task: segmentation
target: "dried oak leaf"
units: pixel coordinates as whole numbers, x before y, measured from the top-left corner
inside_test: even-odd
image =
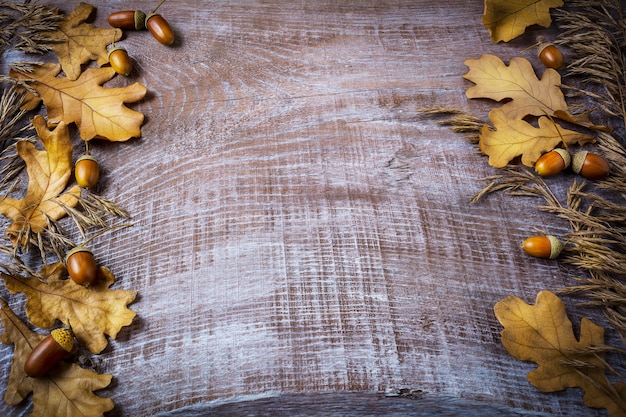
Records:
[[[467,98],[487,98],[497,101],[513,99],[500,107],[509,119],[520,119],[530,115],[537,116],[554,116],[556,111],[568,113],[568,107],[563,94],[560,88],[561,78],[556,70],[549,68],[544,71],[542,78],[538,79],[530,62],[524,58],[516,57],[511,59],[508,66],[497,56],[490,54],[484,54],[478,59],[467,59],[464,63],[470,70],[462,77],[476,84],[467,89],[466,94]]]
[[[604,360],[604,354],[594,351],[595,347],[604,346],[604,329],[585,318],[581,319],[580,340],[576,340],[571,322],[567,316],[564,304],[556,295],[548,291],[542,291],[537,295],[535,305],[529,305],[519,298],[510,296],[495,304],[494,310],[497,318],[504,327],[501,333],[503,343],[508,353],[520,360],[534,362],[539,366],[528,374],[529,382],[543,392],[554,392],[577,386],[585,390],[584,401],[588,407],[607,409],[612,417],[626,415],[626,387],[623,383],[611,384],[605,376],[606,364]]]
[[[48,376],[40,378],[30,378],[24,372],[24,364],[32,349],[45,337],[29,329],[1,299],[0,301],[0,318],[4,331],[0,335],[0,341],[5,344],[14,344],[14,354],[8,379],[7,390],[4,397],[6,403],[10,405],[16,405],[20,403],[32,392],[33,412],[30,417],[65,417],[69,416],[98,417],[113,409],[115,403],[109,398],[104,398],[97,396],[92,392],[105,388],[110,384],[112,376],[107,374],[100,374],[71,363],[61,363],[52,370]]]
[[[16,144],[19,156],[25,161],[28,177],[28,184],[24,199],[5,197],[0,201],[0,213],[14,221],[5,231],[11,237],[14,243],[21,231],[27,228],[36,233],[43,231],[47,225],[47,217],[53,220],[57,220],[66,215],[66,211],[60,203],[73,208],[78,202],[77,198],[80,194],[80,189],[77,185],[61,195],[65,188],[71,175],[72,159],[72,147],[68,127],[63,123],[59,123],[55,129],[50,132],[44,118],[40,116],[35,116],[32,121],[38,135],[46,150],[38,150],[31,142],[21,141]]]
[[[14,293],[25,293],[27,297],[26,308],[26,315],[33,325],[44,328],[52,327],[56,319],[71,327],[78,340],[92,353],[100,353],[107,345],[106,334],[115,339],[122,327],[130,325],[136,313],[126,307],[136,298],[136,290],[113,290],[109,289],[116,279],[106,267],[101,267],[101,277],[87,288],[75,283],[70,279],[62,279],[68,275],[65,266],[60,262],[44,266],[40,272],[46,283],[34,278],[17,277],[5,274],[1,274],[8,290]]]
[[[141,133],[140,129],[144,119],[143,113],[132,110],[123,104],[132,103],[143,99],[147,91],[146,87],[136,82],[129,86],[117,88],[105,88],[100,85],[109,80],[115,75],[115,70],[110,67],[100,68],[90,68],[83,72],[77,80],[73,81],[63,77],[57,77],[61,68],[58,64],[44,64],[33,68],[32,72],[28,73],[11,70],[10,75],[15,78],[26,80],[37,91],[47,108],[48,122],[53,125],[62,121],[68,124],[74,122],[78,126],[80,134],[83,140],[88,141],[94,138],[102,138],[111,141],[125,141],[133,137],[139,137]]]
[[[113,28],[97,28],[90,24],[85,22],[94,11],[94,6],[87,3],[81,2],[73,11],[58,23],[58,29],[47,34],[53,41],[50,45],[56,54],[67,78],[71,80],[77,80],[82,71],[81,65],[94,59],[100,67],[108,62],[108,56],[107,45],[122,38],[122,30]]]
[[[489,31],[492,42],[497,43],[501,41],[507,42],[524,33],[527,27],[536,24],[548,28],[551,24],[550,8],[554,8],[563,6],[563,0],[519,0],[515,1],[507,0],[485,0],[483,18],[482,18],[485,28]]]
[[[493,128],[485,124],[480,134],[479,145],[480,150],[489,156],[489,164],[496,168],[503,168],[513,159],[521,155],[521,161],[524,165],[532,166],[543,153],[552,150],[561,142],[571,145],[576,143],[581,144],[593,142],[594,137],[563,128],[547,117],[539,117],[538,122],[538,128],[521,119],[509,119],[501,108],[495,108],[489,114],[489,119],[493,124]]]

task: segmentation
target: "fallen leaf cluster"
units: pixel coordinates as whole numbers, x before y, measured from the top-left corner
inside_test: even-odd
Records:
[[[49,36],[60,41],[51,44],[59,59],[60,64],[44,64],[31,67],[27,70],[15,69],[10,72],[11,76],[28,84],[37,94],[29,97],[25,107],[32,110],[41,100],[45,104],[49,124],[54,126],[62,121],[68,124],[74,123],[78,126],[81,137],[86,141],[96,138],[106,139],[112,141],[123,141],[140,136],[140,128],[144,120],[144,114],[127,108],[124,104],[136,102],[144,98],[147,90],[144,86],[138,83],[123,88],[105,88],[100,86],[116,74],[112,67],[92,68],[82,71],[82,64],[95,59],[100,66],[108,62],[106,45],[120,38],[122,33],[120,29],[101,29],[84,22],[93,12],[94,7],[86,3],[80,3],[76,10],[60,21],[58,29]],[[57,77],[62,69],[66,77]]]
[[[571,229],[558,261],[590,276],[574,279],[581,284],[562,290],[562,294],[584,292],[592,298],[588,305],[606,307],[608,321],[626,341],[626,288],[622,283],[626,275],[624,264],[626,253],[626,218],[623,200],[626,196],[626,152],[609,128],[593,124],[585,113],[574,114],[566,102],[560,72],[547,67],[539,78],[529,60],[519,57],[512,58],[507,65],[498,56],[486,54],[476,59],[467,59],[465,63],[469,69],[463,77],[474,84],[465,91],[468,99],[485,98],[501,104],[488,113],[489,123],[458,110],[436,107],[421,110],[428,115],[445,115],[450,118],[439,123],[464,134],[488,156],[490,165],[501,170],[498,174],[483,179],[489,182],[472,200],[473,204],[489,193],[502,191],[514,196],[537,197],[545,201],[537,208],[568,222]],[[534,362],[539,366],[528,374],[528,381],[543,392],[554,392],[577,386],[584,391],[584,403],[589,407],[606,409],[610,417],[626,416],[626,384],[610,382],[606,374],[613,373],[616,379],[623,378],[607,361],[608,355],[623,351],[605,344],[604,329],[586,318],[580,322],[580,338],[576,337],[562,301],[551,291],[542,291],[537,296],[535,305],[526,304],[520,297],[508,296],[494,306],[495,316],[503,326],[502,342],[508,353],[521,360]],[[562,11],[562,25],[567,30],[560,40],[579,54],[569,69],[569,74],[585,76],[582,83],[595,84],[605,88],[606,94],[598,94],[598,90],[576,90],[603,111],[605,115],[626,121],[624,78],[626,26],[623,21],[623,5],[617,0],[600,0],[596,2],[572,0],[572,11]],[[584,190],[590,183],[575,177],[563,200],[555,193],[545,179],[530,169],[541,155],[558,147],[565,151],[580,145],[597,148],[610,163],[610,176],[595,182],[597,193]],[[549,27],[551,23],[550,9],[564,6],[561,0],[519,1],[485,0],[483,22],[494,43],[511,41],[533,25]],[[615,200],[605,197],[601,190],[611,191]]]
[[[108,386],[113,377],[80,367],[70,359],[59,364],[46,376],[38,378],[28,377],[24,370],[25,361],[44,336],[30,328],[48,329],[62,325],[70,328],[78,343],[91,354],[100,354],[108,344],[107,338],[115,339],[122,328],[131,324],[136,314],[127,307],[136,297],[136,291],[111,289],[116,280],[112,272],[104,266],[98,266],[98,279],[87,287],[70,280],[62,254],[74,245],[69,234],[58,222],[68,215],[74,220],[83,239],[87,231],[100,235],[113,227],[103,219],[103,215],[126,216],[115,204],[71,183],[73,164],[72,128],[76,128],[85,144],[94,139],[118,142],[140,136],[145,115],[125,105],[143,100],[147,89],[138,83],[118,88],[110,88],[103,85],[116,75],[111,67],[96,67],[108,63],[106,46],[121,38],[122,30],[98,28],[85,22],[95,9],[92,5],[81,3],[66,16],[56,10],[25,3],[18,11],[39,14],[51,22],[34,31],[22,30],[19,35],[27,39],[38,39],[43,46],[37,51],[53,50],[60,63],[13,65],[9,73],[11,86],[12,103],[21,103],[21,111],[8,114],[0,113],[0,138],[14,142],[13,148],[25,167],[28,183],[18,198],[8,195],[18,189],[14,185],[0,187],[9,191],[0,200],[0,213],[8,219],[5,233],[11,241],[0,249],[10,262],[0,265],[4,286],[11,293],[26,296],[25,313],[27,322],[16,315],[4,300],[0,300],[0,315],[3,331],[0,335],[0,342],[13,345],[14,353],[4,399],[9,404],[16,405],[24,401],[32,391],[33,416],[100,416],[113,408],[113,400],[92,393]],[[13,128],[17,121],[40,106],[47,117],[35,114],[31,121],[39,142],[18,138],[23,129]],[[33,246],[39,249],[42,264],[38,271],[26,265],[20,256]],[[61,260],[47,262],[51,254]],[[20,87],[25,89],[21,95],[14,92]],[[17,170],[4,178],[15,177]]]
[[[530,62],[524,58],[518,57],[512,58],[508,66],[498,56],[486,54],[477,59],[469,59],[464,62],[470,69],[463,77],[476,84],[466,90],[467,98],[488,98],[499,102],[506,99],[511,100],[492,110],[489,115],[492,126],[485,124],[480,134],[479,141],[480,150],[489,156],[489,164],[497,168],[504,167],[520,155],[523,165],[532,166],[542,154],[553,149],[562,143],[565,147],[576,144],[581,145],[595,141],[593,136],[562,128],[555,119],[561,119],[588,127],[593,127],[590,122],[575,116],[570,113],[560,86],[562,79],[556,70],[549,68],[545,70],[541,79],[537,78]],[[535,126],[525,119],[532,116],[537,118],[538,126]]]

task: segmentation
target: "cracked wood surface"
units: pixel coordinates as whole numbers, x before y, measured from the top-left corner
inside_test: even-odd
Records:
[[[520,242],[537,227],[561,234],[566,226],[536,211],[533,201],[496,196],[470,207],[469,200],[483,185],[477,179],[495,173],[467,140],[417,113],[417,108],[446,105],[485,116],[492,103],[465,99],[464,59],[494,52],[506,61],[534,42],[538,29],[509,44],[492,45],[481,22],[482,2],[473,0],[253,1],[174,1],[166,2],[158,11],[169,20],[178,38],[172,48],[160,45],[146,32],[129,32],[121,42],[136,62],[130,78],[117,77],[109,86],[141,82],[150,90],[146,100],[132,107],[146,114],[142,138],[118,145],[94,141],[89,149],[100,159],[104,171],[99,193],[120,203],[131,215],[134,226],[93,242],[92,249],[118,278],[117,288],[138,290],[138,300],[130,306],[139,316],[97,359],[101,370],[114,375],[114,385],[98,394],[111,397],[117,405],[111,416],[195,415],[212,406],[216,416],[248,412],[323,415],[347,413],[405,415],[439,407],[432,397],[469,411],[477,403],[504,410],[505,416],[528,410],[538,415],[591,416],[578,390],[542,395],[525,380],[533,366],[510,357],[502,347],[492,305],[511,294],[532,302],[541,289],[558,289],[572,282],[553,262],[530,259],[520,252]],[[109,12],[131,9],[152,10],[155,1],[98,1],[94,24],[105,27]],[[2,375],[8,375],[12,348],[0,345]],[[29,415],[29,406],[1,406],[0,415]],[[74,8],[78,1],[54,1],[65,13]],[[522,53],[539,68],[534,50]],[[11,303],[21,312],[22,300]]]

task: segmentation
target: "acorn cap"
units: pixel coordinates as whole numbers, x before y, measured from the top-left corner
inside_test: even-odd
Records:
[[[97,163],[98,162],[96,158],[93,156],[89,154],[85,154],[81,156],[76,160],[76,164],[77,163],[82,160],[91,160]]]
[[[93,254],[91,250],[86,247],[80,245],[75,247],[68,252],[65,257],[65,261],[67,264],[67,260],[74,254],[80,252],[87,252]]]
[[[573,158],[572,163],[572,170],[577,174],[579,174],[582,169],[585,160],[588,154],[588,151],[584,150],[576,153]]]
[[[53,338],[66,352],[71,353],[74,348],[74,339],[72,333],[68,329],[62,328],[58,328],[51,331],[51,335]]]
[[[548,235],[547,238],[549,239],[550,243],[550,249],[551,247],[549,259],[554,259],[560,255],[562,248],[562,244],[560,240],[554,236],[552,235]]]
[[[542,51],[546,48],[550,46],[554,46],[554,44],[549,42],[542,42],[538,45],[537,54],[539,56],[540,56]]]
[[[135,22],[135,29],[138,30],[142,30],[146,29],[145,23],[146,19],[146,17],[145,13],[140,10],[135,10],[134,18]]]
[[[572,158],[571,157],[570,153],[566,150],[562,148],[555,148],[554,151],[558,153],[562,158],[564,162],[564,169],[568,167],[569,167]]]
[[[155,16],[160,15],[160,14],[156,12],[152,12],[147,15],[146,16],[144,20],[144,26],[148,26],[146,24],[150,18]]]
[[[110,57],[112,53],[118,50],[121,50],[126,52],[126,49],[122,47],[116,46],[112,46],[108,51],[107,60],[110,60]]]

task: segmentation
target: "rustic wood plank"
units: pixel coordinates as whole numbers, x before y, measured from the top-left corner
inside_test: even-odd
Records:
[[[171,49],[158,44],[146,33],[129,33],[123,42],[138,67],[128,80],[116,77],[111,86],[138,81],[149,87],[149,97],[134,107],[147,115],[142,138],[122,144],[96,143],[91,147],[106,171],[99,191],[130,211],[135,226],[94,241],[93,249],[120,280],[118,287],[138,290],[137,319],[98,359],[102,370],[115,376],[114,385],[100,394],[112,397],[117,406],[111,416],[149,416],[217,402],[235,403],[258,396],[273,396],[275,400],[251,405],[241,402],[243,410],[288,410],[312,416],[326,400],[318,396],[298,404],[298,395],[328,394],[328,402],[336,405],[347,391],[364,394],[345,401],[354,407],[400,389],[420,390],[431,398],[439,396],[543,415],[586,416],[597,414],[585,408],[579,391],[542,395],[525,380],[532,367],[508,356],[501,344],[492,305],[507,295],[519,295],[531,303],[539,290],[561,288],[571,279],[552,262],[528,259],[519,250],[519,242],[537,226],[559,234],[566,226],[536,211],[532,202],[497,196],[471,207],[468,200],[482,186],[475,180],[494,172],[463,138],[417,114],[417,108],[439,104],[486,114],[489,104],[465,99],[464,59],[489,52],[512,58],[533,40],[533,32],[508,45],[492,45],[481,23],[482,2],[467,0],[366,0],[357,2],[236,0],[207,2],[179,0],[165,3],[160,10],[176,30],[178,40]],[[149,12],[155,1],[110,1],[99,3],[95,24],[104,26],[109,12],[137,8]],[[1,375],[8,375],[12,348],[0,346]],[[28,415],[30,406],[12,407],[2,404],[0,414],[14,416]],[[371,406],[380,414],[396,410],[385,401]],[[72,10],[78,1],[54,1],[64,11]],[[12,297],[12,305],[20,310],[22,301]],[[413,399],[420,407],[437,406]],[[523,55],[537,62],[531,50]],[[602,322],[593,311],[583,312]]]

